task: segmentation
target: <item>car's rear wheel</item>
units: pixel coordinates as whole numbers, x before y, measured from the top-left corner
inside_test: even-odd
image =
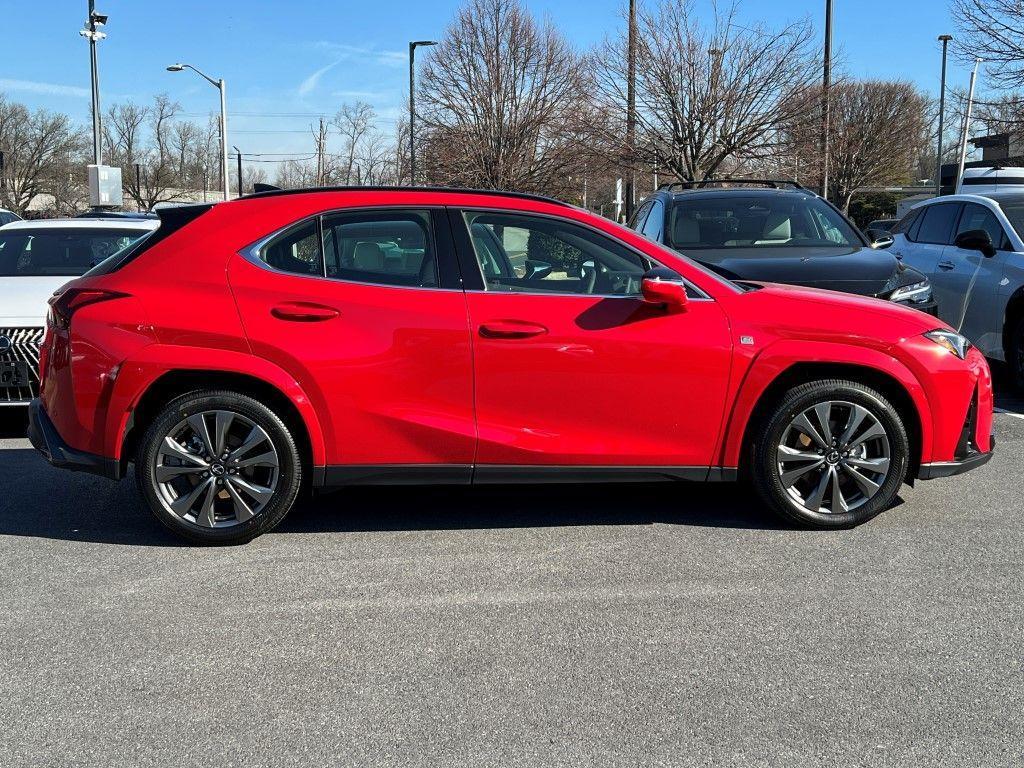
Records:
[[[136,463],[136,476],[145,499],[158,520],[178,535],[200,544],[229,544],[246,542],[276,527],[291,509],[301,486],[302,465],[294,438],[286,424],[269,408],[253,398],[227,391],[190,393],[175,399],[155,418],[142,439]]]
[[[839,528],[863,523],[892,505],[905,477],[910,456],[908,435],[899,413],[880,393],[857,382],[842,380],[821,380],[800,385],[788,391],[764,419],[756,439],[751,470],[755,488],[767,504],[786,519],[814,527]]]

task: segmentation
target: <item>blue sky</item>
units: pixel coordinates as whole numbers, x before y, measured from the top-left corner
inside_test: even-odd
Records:
[[[368,0],[98,0],[98,10],[109,14],[108,39],[99,44],[103,106],[125,98],[145,102],[161,91],[180,102],[188,118],[202,119],[217,106],[215,90],[192,73],[167,73],[164,67],[180,59],[228,81],[229,137],[246,152],[304,152],[313,146],[307,130],[318,114],[334,115],[341,103],[358,99],[375,106],[381,129],[391,128],[402,107],[407,88],[407,41],[441,37],[457,6],[458,2]],[[0,91],[31,106],[63,111],[84,122],[88,119],[88,45],[78,34],[86,14],[87,0],[3,0],[7,20],[17,19],[17,34],[6,34],[0,57]],[[907,77],[931,93],[937,93],[940,56],[936,36],[952,29],[947,0],[835,0],[835,40],[847,72],[856,77]],[[580,49],[594,44],[621,25],[622,0],[525,0],[536,16],[548,16]],[[794,19],[806,16],[821,28],[825,0],[745,0],[742,15],[749,19]],[[951,60],[950,85],[965,84],[969,73]],[[698,0],[700,8],[711,0]]]

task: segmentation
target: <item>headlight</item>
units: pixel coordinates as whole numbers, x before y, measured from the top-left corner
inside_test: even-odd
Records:
[[[898,288],[891,293],[889,297],[891,301],[899,302],[922,303],[930,301],[932,297],[932,289],[929,281],[925,280]]]
[[[971,342],[963,336],[953,331],[940,330],[936,330],[924,334],[924,336],[943,347],[948,351],[963,360],[971,347]]]

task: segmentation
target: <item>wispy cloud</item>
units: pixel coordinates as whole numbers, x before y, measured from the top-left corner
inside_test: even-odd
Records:
[[[317,86],[322,76],[333,68],[340,64],[343,59],[339,59],[322,67],[311,74],[302,81],[298,88],[298,95],[305,96],[314,90]]]
[[[87,98],[91,95],[89,88],[36,81],[0,78],[0,91],[21,91],[45,95]]]
[[[387,66],[396,67],[405,65],[408,61],[408,53],[404,51],[379,49],[371,45],[365,46],[356,46],[328,41],[316,41],[310,45],[314,48],[331,53],[343,59],[358,59]]]
[[[348,98],[374,100],[386,97],[388,94],[378,91],[354,90],[338,90],[332,92],[330,96],[341,98]]]

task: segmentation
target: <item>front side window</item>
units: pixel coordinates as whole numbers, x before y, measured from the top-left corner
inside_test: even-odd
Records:
[[[901,219],[899,221],[893,230],[893,234],[902,234],[906,235],[910,230],[916,221],[921,212],[921,208],[914,208]]]
[[[699,249],[827,247],[832,246],[861,246],[861,241],[849,223],[829,205],[817,198],[803,195],[719,195],[705,197],[696,195],[677,200],[671,210],[668,237],[672,247],[684,252]]]
[[[664,231],[664,204],[660,199],[655,201],[648,217],[642,229],[642,233],[648,238],[656,242],[661,242]]]
[[[257,256],[269,266],[280,271],[296,274],[323,276],[323,259],[317,219],[311,219],[276,236],[259,249]]]
[[[953,227],[960,209],[960,203],[941,203],[926,207],[915,232],[912,233],[912,239],[917,242],[931,244],[948,244],[951,240]]]
[[[327,277],[332,278],[385,285],[416,287],[438,287],[437,264],[429,211],[399,211],[349,212],[326,215],[323,220],[324,244]]]
[[[631,296],[639,294],[641,278],[650,265],[646,260],[620,244],[586,228],[558,219],[507,213],[465,212],[464,217],[487,291]]]
[[[1007,239],[1001,225],[993,212],[981,205],[970,203],[965,206],[958,225],[956,235],[973,230],[983,230],[988,233],[994,246],[998,249],[1006,250],[1008,246]]]
[[[35,229],[22,228],[0,231],[0,276],[60,276],[67,277],[80,276],[93,267],[145,235],[147,230],[132,229],[78,228],[41,228]]]

